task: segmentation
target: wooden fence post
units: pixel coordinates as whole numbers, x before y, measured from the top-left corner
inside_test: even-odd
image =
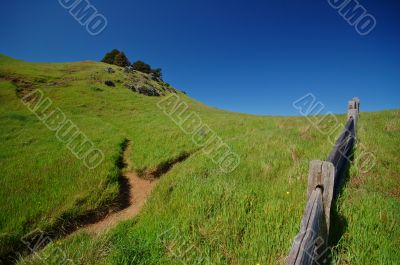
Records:
[[[318,264],[319,260],[324,257],[328,241],[330,217],[330,211],[334,188],[334,181],[335,169],[332,163],[325,161],[314,160],[310,162],[310,167],[308,181],[307,204],[304,213],[300,228],[300,232],[296,237],[293,244],[292,249],[287,259],[286,264],[295,265],[301,265]]]
[[[326,262],[326,256],[330,224],[330,213],[332,201],[338,193],[345,169],[349,165],[351,153],[354,148],[357,124],[359,116],[360,100],[354,97],[348,104],[348,120],[344,129],[337,140],[333,149],[328,158],[328,161],[321,161],[317,160],[311,161],[308,179],[307,202],[305,210],[301,222],[300,231],[296,236],[289,254],[286,260],[286,264],[291,265],[312,265]]]
[[[348,106],[348,119],[351,118],[353,118],[355,123],[355,127],[357,127],[357,123],[359,115],[360,100],[357,98],[353,98],[353,100],[349,101]]]
[[[291,251],[286,260],[286,265],[314,265],[319,264],[320,259],[326,254],[327,239],[327,232],[325,220],[322,216],[324,215],[324,209],[322,197],[322,190],[318,186],[311,194],[306,206],[304,214],[301,223],[300,231],[295,238]]]
[[[325,217],[328,232],[329,234],[330,218],[330,210],[334,192],[335,167],[331,162],[315,160],[310,162],[310,166],[308,180],[308,185],[307,200],[313,191],[318,187],[322,188],[323,201]]]

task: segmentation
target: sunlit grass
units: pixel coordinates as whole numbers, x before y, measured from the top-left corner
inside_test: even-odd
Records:
[[[140,215],[134,219],[123,223],[105,235],[94,237],[81,232],[55,242],[39,253],[42,258],[59,247],[78,264],[172,264],[193,263],[198,258],[203,264],[282,264],[298,231],[306,200],[307,179],[309,160],[326,159],[332,147],[327,138],[302,117],[262,117],[226,112],[210,108],[180,94],[189,105],[241,158],[239,168],[226,175],[200,150],[193,144],[189,135],[185,135],[156,105],[159,98],[148,97],[131,92],[119,83],[113,89],[89,77],[93,75],[101,79],[124,80],[124,74],[118,70],[112,75],[104,72],[105,65],[96,63],[57,64],[25,64],[0,56],[0,72],[3,77],[23,78],[34,83],[85,133],[105,152],[106,160],[92,172],[84,167],[20,101],[16,96],[14,86],[7,80],[0,82],[0,136],[1,140],[0,179],[0,245],[3,252],[24,234],[38,227],[45,229],[62,216],[75,216],[112,200],[118,193],[116,161],[120,143],[126,139],[132,140],[132,161],[136,170],[150,169],[165,161],[178,156],[183,152],[194,152],[192,156],[163,176]],[[399,110],[377,113],[362,113],[359,130],[360,142],[377,156],[377,164],[368,174],[353,169],[338,204],[340,214],[347,224],[334,250],[334,261],[344,264],[398,264],[400,206],[399,199],[399,122]],[[24,261],[47,265],[57,261],[30,257]],[[345,115],[337,117],[343,124]],[[326,126],[333,126],[329,120]]]

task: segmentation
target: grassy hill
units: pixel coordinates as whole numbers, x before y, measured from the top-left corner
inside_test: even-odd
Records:
[[[152,80],[150,76],[138,72],[126,73],[120,67],[112,66],[114,73],[104,71],[110,65],[94,62],[51,64],[28,63],[0,55],[0,256],[21,247],[21,237],[37,229],[52,232],[55,240],[35,256],[24,257],[19,262],[23,264],[56,264],[60,255],[53,254],[59,250],[76,264],[196,264],[267,264],[282,263],[298,230],[306,199],[307,178],[309,161],[315,159],[325,160],[332,147],[331,142],[303,117],[265,117],[221,111],[201,104],[161,81]],[[358,130],[359,140],[376,158],[376,165],[366,173],[353,166],[337,205],[336,226],[331,240],[333,262],[340,264],[399,264],[400,260],[397,251],[400,247],[400,156],[398,148],[400,141],[400,110],[372,113],[362,113]],[[131,141],[131,164],[140,175],[144,175],[185,154],[191,154],[186,160],[176,164],[162,176],[141,213],[131,220],[122,223],[107,233],[92,235],[78,229],[66,238],[70,231],[75,230],[86,218],[99,216],[118,206],[120,184],[120,157],[127,140]],[[37,88],[78,127],[105,156],[101,164],[93,169],[86,167],[50,129],[31,112],[22,99]],[[192,135],[186,134],[158,106],[159,101],[175,94],[189,106],[189,111],[197,114],[240,158],[240,164],[234,171],[226,173],[192,140]],[[159,97],[150,97],[133,91],[125,86],[130,82],[149,83],[165,95]],[[333,129],[333,119],[329,118],[321,126]],[[104,85],[105,80],[114,81],[115,87]],[[338,120],[343,123],[347,117],[339,115]]]

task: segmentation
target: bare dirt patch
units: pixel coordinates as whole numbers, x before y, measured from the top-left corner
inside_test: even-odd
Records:
[[[131,146],[131,141],[126,140],[121,144],[122,152],[120,158],[116,162],[121,171],[121,175],[119,180],[120,188],[119,195],[115,202],[87,212],[70,220],[65,220],[62,218],[50,228],[46,231],[40,231],[40,236],[44,236],[52,240],[64,238],[72,234],[77,231],[85,231],[91,234],[98,234],[110,229],[120,222],[134,217],[138,214],[145,204],[147,199],[156,185],[160,177],[165,174],[177,163],[184,162],[190,155],[190,153],[184,153],[175,159],[171,159],[159,165],[153,170],[147,171],[140,177],[133,171],[130,158]],[[26,245],[20,243],[11,251],[3,256],[0,256],[0,264],[16,264],[19,258],[34,254],[31,249],[28,249]],[[24,240],[31,245],[34,243],[38,235],[32,234]],[[43,242],[35,251],[43,249],[49,242]]]
[[[90,233],[100,233],[105,231],[111,228],[120,222],[134,217],[138,214],[144,205],[148,197],[154,188],[157,183],[158,179],[143,179],[138,177],[136,173],[132,171],[132,166],[130,160],[131,141],[128,144],[125,150],[123,155],[125,167],[121,183],[123,183],[122,192],[121,196],[126,198],[127,204],[125,208],[117,212],[113,212],[109,214],[102,220],[92,224],[87,225],[83,229]]]

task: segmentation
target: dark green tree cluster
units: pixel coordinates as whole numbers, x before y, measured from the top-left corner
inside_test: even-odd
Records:
[[[134,70],[149,74],[153,74],[154,76],[158,78],[162,78],[162,69],[160,68],[152,69],[150,65],[140,60],[138,60],[131,65],[133,69]]]
[[[101,61],[105,63],[112,64],[123,67],[130,65],[130,63],[124,52],[120,51],[116,49],[113,49],[111,52],[107,53]]]
[[[105,63],[112,64],[123,67],[127,66],[131,66],[133,70],[139,71],[144,73],[151,74],[157,78],[162,78],[162,69],[160,68],[152,69],[150,65],[140,60],[137,61],[131,64],[128,59],[123,52],[116,49],[111,50],[113,51],[107,53],[101,61]]]

